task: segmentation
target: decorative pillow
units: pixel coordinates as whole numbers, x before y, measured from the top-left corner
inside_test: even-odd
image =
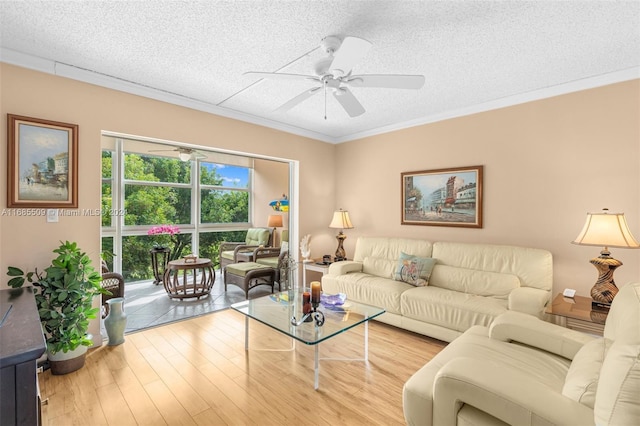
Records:
[[[401,252],[394,278],[395,280],[404,282],[416,286],[424,286],[428,285],[429,278],[437,259],[414,256]]]
[[[562,391],[563,395],[591,408],[594,408],[596,393],[600,373],[606,355],[612,341],[604,338],[597,338],[585,344],[575,355],[569,368]]]

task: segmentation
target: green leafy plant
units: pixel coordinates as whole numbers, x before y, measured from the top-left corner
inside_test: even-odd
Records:
[[[93,344],[87,334],[90,319],[96,318],[99,308],[92,308],[92,298],[98,294],[111,294],[101,287],[101,274],[95,271],[87,254],[81,251],[75,242],[67,241],[52,251],[58,255],[47,268],[40,274],[36,268],[33,272],[25,272],[18,268],[10,266],[6,275],[12,277],[7,284],[13,288],[18,288],[23,286],[25,282],[31,283],[38,290],[35,297],[49,353],[66,352],[74,350],[81,345],[89,346]]]

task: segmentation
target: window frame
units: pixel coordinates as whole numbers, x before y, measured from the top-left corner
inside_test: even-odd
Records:
[[[200,166],[202,162],[199,158],[187,160],[191,162],[190,183],[182,183],[151,181],[132,179],[125,179],[125,154],[134,154],[143,156],[146,154],[126,150],[126,139],[111,136],[115,141],[115,146],[111,148],[102,147],[101,153],[106,151],[111,152],[111,178],[101,177],[101,195],[103,184],[110,183],[112,196],[110,213],[111,221],[110,226],[103,226],[101,217],[101,238],[113,238],[114,257],[113,262],[113,271],[122,272],[122,247],[123,237],[134,236],[146,236],[148,231],[154,226],[163,224],[139,225],[125,225],[124,205],[125,189],[127,185],[166,187],[191,190],[191,211],[189,224],[177,224],[180,228],[181,234],[191,234],[192,252],[199,253],[199,237],[201,233],[217,232],[240,231],[246,230],[252,227],[253,207],[254,201],[253,186],[254,172],[252,168],[248,166],[248,177],[247,186],[243,188],[233,187],[222,185],[200,184]],[[209,190],[236,191],[248,193],[248,215],[247,222],[218,223],[201,223],[201,193],[202,189]],[[168,144],[141,139],[140,141],[157,144],[160,148],[167,148]],[[149,156],[164,158],[172,158],[159,155],[150,152]],[[207,163],[220,164],[225,164],[222,162],[203,161]],[[245,167],[237,165],[230,164],[235,167]]]

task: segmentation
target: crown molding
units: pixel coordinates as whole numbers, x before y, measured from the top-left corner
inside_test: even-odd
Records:
[[[30,55],[4,48],[0,48],[0,61],[10,64],[91,84],[168,103],[225,117],[285,132],[312,139],[335,144],[335,138],[321,133],[311,131],[276,121],[267,119],[191,98],[120,79],[70,65]]]
[[[443,112],[404,122],[339,137],[334,137],[276,121],[267,119],[180,95],[131,82],[77,67],[0,47],[0,61],[22,67],[116,90],[237,120],[328,143],[337,144],[427,124],[538,100],[640,78],[640,66],[578,80],[497,99],[466,107]]]
[[[431,115],[421,118],[348,135],[335,139],[335,143],[342,143],[417,126],[475,114],[543,99],[603,86],[636,79],[640,79],[640,67],[633,67],[628,69],[586,78],[558,85],[501,98],[462,108]]]

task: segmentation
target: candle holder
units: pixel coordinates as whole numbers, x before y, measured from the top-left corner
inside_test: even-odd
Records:
[[[319,303],[311,303],[312,307],[310,312],[304,314],[302,318],[298,321],[294,315],[291,319],[291,324],[295,326],[299,326],[305,322],[315,321],[316,326],[321,326],[325,323],[325,318],[323,312],[318,309]]]

